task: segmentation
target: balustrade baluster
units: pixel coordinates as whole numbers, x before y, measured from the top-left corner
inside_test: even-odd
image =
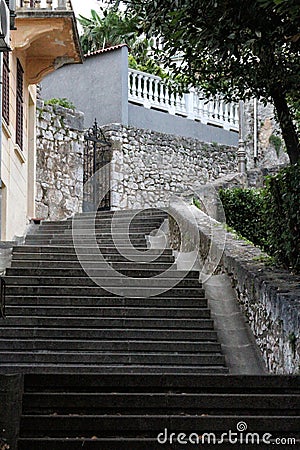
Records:
[[[233,124],[234,120],[234,116],[233,103],[230,103],[229,108],[229,118],[228,122],[231,124]]]
[[[219,97],[218,110],[218,117],[221,122],[224,122],[224,100],[220,98]]]
[[[228,124],[229,120],[229,107],[228,103],[225,103],[224,106],[224,122],[227,122]]]
[[[149,77],[149,81],[148,98],[149,101],[152,105],[154,98],[154,92],[153,83],[154,81],[152,77]]]
[[[169,112],[170,114],[175,115],[175,96],[173,92],[173,90],[172,92],[170,88],[170,103]]]
[[[143,76],[143,88],[142,93],[143,103],[146,108],[148,105],[148,76]]]
[[[57,4],[57,8],[55,9],[60,10],[66,10],[66,0],[58,0]]]
[[[147,108],[156,107],[159,109],[167,111],[172,115],[179,114],[187,117],[192,120],[199,120],[204,124],[217,124],[227,130],[231,129],[236,130],[239,122],[238,109],[237,105],[234,103],[229,104],[220,96],[207,99],[202,92],[191,89],[189,94],[181,94],[171,91],[170,87],[165,85],[161,78],[142,72],[130,69],[128,76],[128,98],[142,105]],[[50,0],[47,0],[48,5]]]
[[[157,79],[155,79],[154,84],[154,102],[156,105],[159,104],[159,80]]]
[[[37,0],[34,2],[34,6],[36,9],[40,9],[41,7],[41,0]]]
[[[53,0],[46,0],[47,5],[47,9],[53,10],[52,9]]]
[[[234,125],[238,125],[239,123],[239,108],[238,104],[234,104],[233,121]]]
[[[23,0],[22,5],[23,8],[25,9],[29,9],[30,7],[30,0]]]
[[[140,100],[144,99],[143,98],[142,84],[143,78],[141,74],[138,74],[137,77],[138,77],[137,90],[137,98]]]
[[[132,95],[136,98],[138,98],[138,85],[139,79],[137,74],[135,73],[132,74],[132,80],[131,78],[132,84]]]
[[[133,92],[132,83],[133,76],[132,72],[128,71],[128,94],[129,98],[133,96]]]
[[[213,118],[214,107],[214,103],[213,100],[210,99],[208,103],[208,118],[209,120]]]

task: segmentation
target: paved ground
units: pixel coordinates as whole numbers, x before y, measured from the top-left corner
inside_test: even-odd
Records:
[[[225,274],[212,276],[204,285],[212,315],[218,335],[227,363],[230,374],[236,374],[253,375],[266,373],[266,369],[262,358],[257,347],[253,334],[242,313],[238,304],[235,292],[231,285],[231,279]]]

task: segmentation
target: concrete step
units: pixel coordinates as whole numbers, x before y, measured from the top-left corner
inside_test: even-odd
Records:
[[[96,306],[92,307],[82,306],[81,307],[67,306],[64,303],[63,306],[41,306],[40,304],[36,306],[20,305],[12,306],[8,304],[6,308],[6,314],[8,317],[13,316],[21,316],[25,317],[44,316],[61,317],[59,316],[96,317],[110,317],[123,318],[128,317],[159,318],[199,318],[210,319],[210,310],[207,308],[187,308],[183,309],[173,308],[157,308],[149,307],[145,308],[141,307],[102,307]]]
[[[47,270],[67,270],[69,271],[73,269],[78,270],[82,269],[81,263],[77,260],[65,261],[61,260],[61,261],[56,260],[42,259],[23,260],[13,259],[11,265],[11,269],[18,270],[25,269],[32,270],[36,269]],[[109,264],[114,269],[123,273],[130,271],[139,270],[144,272],[149,271],[149,273],[154,272],[160,273],[160,272],[168,270],[176,270],[176,266],[172,262],[158,263],[154,262],[149,264],[141,262],[140,263],[126,262],[121,263],[119,262],[110,261]],[[107,262],[103,263],[89,262],[85,260],[85,267],[89,269],[99,270],[107,268]],[[13,272],[6,270],[6,273],[12,275]]]
[[[158,443],[156,438],[139,437],[139,438],[122,437],[122,436],[115,438],[99,438],[95,436],[91,438],[37,438],[23,438],[19,439],[19,445],[18,450],[81,450],[84,444],[84,449],[89,450],[140,450],[158,450]],[[232,445],[228,440],[224,440],[223,443],[218,444],[218,449],[223,450],[229,450]],[[261,444],[255,444],[247,443],[247,450],[262,450]],[[279,446],[273,439],[270,445],[275,445],[282,450],[291,450],[290,444]],[[175,443],[172,440],[172,450],[182,450],[183,444]],[[236,450],[245,450],[244,448],[236,445]],[[201,448],[205,448],[203,444]]]
[[[72,246],[81,247],[92,247],[96,243],[99,248],[105,247],[106,248],[120,249],[124,249],[128,248],[128,243],[121,241],[115,242],[117,241],[99,240],[77,240],[76,242],[72,240],[59,240],[53,239],[49,240],[39,239],[34,240],[25,241],[26,244],[41,246],[53,245],[63,247],[68,247]],[[135,249],[139,249],[139,251],[147,250],[146,240],[142,242],[131,242],[130,245]]]
[[[165,219],[165,217],[157,216],[152,216],[146,217],[139,216],[133,217],[129,216],[117,217],[104,217],[100,216],[92,217],[79,217],[74,220],[69,219],[65,221],[52,221],[42,222],[41,227],[47,226],[48,227],[54,227],[59,226],[64,227],[72,226],[72,224],[76,224],[76,226],[84,226],[88,224],[90,226],[96,224],[105,224],[105,225],[113,223],[115,225],[122,225],[126,224],[138,225],[142,227],[152,225],[159,227]]]
[[[162,297],[140,298],[104,297],[96,297],[98,296],[91,297],[83,296],[81,297],[60,295],[58,296],[44,296],[6,295],[6,302],[8,306],[13,305],[24,306],[29,305],[36,306],[83,307],[120,307],[124,308],[131,307],[172,309],[173,308],[183,310],[186,308],[191,308],[195,309],[202,308],[207,308],[207,300],[204,296],[195,298],[175,297]]]
[[[132,288],[143,289],[152,288],[156,290],[159,288],[168,288],[175,284],[178,289],[187,287],[187,292],[194,288],[194,289],[201,288],[201,285],[198,280],[193,278],[189,279],[180,279],[175,271],[173,272],[174,276],[171,276],[167,273],[165,277],[140,278],[131,278],[124,276],[111,274],[111,276],[100,277],[94,277],[95,281],[87,276],[76,277],[70,276],[26,276],[5,276],[4,279],[8,288],[10,287],[29,286],[35,287],[52,286],[59,288],[63,287],[70,288],[73,286],[88,287],[93,287],[97,290],[99,285],[101,288],[109,287]]]
[[[86,295],[88,297],[107,297],[112,296],[125,297],[132,297],[133,295],[132,288],[124,287],[118,289],[118,295],[111,294],[107,285],[107,289],[95,285],[95,287],[89,286],[70,286],[68,278],[68,284],[59,286],[43,285],[45,286],[18,284],[12,285],[8,284],[6,287],[6,295],[11,296],[62,296],[70,296],[81,297]],[[162,298],[171,296],[178,298],[182,297],[195,299],[206,296],[203,288],[174,287],[165,291],[161,292],[162,288],[152,287],[139,287],[135,286],[134,296],[138,298],[145,298],[153,296]]]
[[[157,256],[141,254],[134,255],[126,253],[124,256],[117,252],[111,253],[102,253],[100,257],[104,258],[104,262],[119,263],[126,263],[130,264],[139,263],[143,264],[147,263],[150,264],[163,263],[172,264],[175,262],[175,258],[170,255]],[[59,263],[58,268],[61,263],[70,261],[80,265],[77,255],[74,253],[37,253],[15,253],[12,257],[12,264],[15,261],[28,261],[29,266],[33,260],[33,262],[38,261],[54,261]],[[100,264],[103,263],[99,257],[92,254],[85,253],[80,255],[80,260],[92,263]]]
[[[62,238],[65,237],[72,237],[73,233],[80,237],[94,236],[101,237],[111,237],[112,235],[117,238],[121,239],[130,237],[143,238],[145,237],[145,233],[144,228],[142,230],[136,229],[135,230],[129,229],[130,230],[109,227],[106,229],[101,229],[97,230],[88,228],[89,229],[85,229],[73,231],[72,229],[60,230],[56,230],[55,232],[51,232],[42,228],[38,229],[34,234],[27,235],[27,237],[41,237],[50,238],[54,236]],[[153,230],[150,227],[149,230]]]
[[[81,241],[79,242],[87,243],[92,242],[95,238],[99,243],[102,242],[110,244],[116,243],[115,244],[123,243],[126,239],[135,244],[145,244],[146,240],[145,235],[141,234],[129,235],[113,234],[100,235],[99,233],[95,235],[91,234],[85,235],[82,234],[78,235],[79,234],[74,235],[76,242]],[[30,243],[36,242],[47,241],[55,241],[59,244],[60,243],[73,242],[73,234],[54,234],[27,235],[26,239],[26,243],[30,245]]]
[[[136,329],[144,328],[155,329],[166,329],[171,330],[175,329],[186,330],[213,330],[213,321],[210,319],[198,319],[184,318],[180,319],[168,318],[130,317],[119,318],[119,317],[93,317],[61,316],[44,316],[40,315],[31,317],[21,316],[9,316],[1,323],[2,329],[14,327],[57,328],[63,328],[100,329],[104,328],[111,329],[121,328]]]
[[[42,437],[46,431],[47,436],[58,437],[66,437],[66,429],[68,438],[77,436],[90,437],[100,432],[103,437],[119,436],[120,430],[123,436],[134,436],[141,433],[148,437],[156,436],[166,428],[169,430],[183,430],[190,433],[195,433],[195,430],[209,430],[209,432],[221,433],[225,430],[236,430],[237,422],[243,422],[247,424],[249,429],[259,433],[273,433],[276,435],[281,432],[286,434],[299,433],[300,425],[300,416],[288,416],[285,421],[283,416],[270,416],[266,415],[252,416],[245,415],[240,416],[214,415],[209,416],[205,415],[195,414],[186,416],[182,414],[166,415],[161,414],[153,415],[133,414],[128,416],[116,414],[71,416],[67,415],[41,415],[37,416],[24,414],[22,420],[21,433],[23,437],[28,437],[31,435]]]
[[[62,362],[65,366],[69,364],[80,366],[93,365],[97,365],[98,367],[112,365],[128,366],[133,365],[157,365],[161,364],[165,366],[194,366],[225,366],[225,360],[223,354],[213,353],[200,354],[194,353],[169,353],[171,352],[160,353],[156,351],[143,353],[141,352],[122,352],[122,353],[107,351],[86,351],[82,352],[74,351],[31,351],[29,349],[26,351],[0,351],[1,364],[10,363],[8,362],[20,364],[24,363],[41,364],[58,364]]]
[[[68,328],[65,326],[51,328],[43,327],[32,328],[23,324],[13,327],[0,327],[0,338],[15,339],[19,340],[24,339],[50,339],[55,337],[55,339],[90,340],[107,340],[118,339],[127,340],[131,339],[136,340],[155,340],[153,341],[169,340],[174,342],[181,341],[188,341],[199,342],[204,341],[217,342],[217,335],[215,331],[203,329],[199,330],[194,329],[190,330],[183,329],[177,330],[173,328],[171,329],[147,328],[150,323],[146,323],[144,327],[136,328],[131,328],[125,329],[121,327],[117,328],[90,328],[87,334],[87,329],[83,327],[73,328]],[[57,367],[53,372],[59,369]]]
[[[171,353],[175,352],[180,353],[186,353],[190,352],[201,353],[221,353],[221,347],[219,343],[208,341],[200,341],[196,342],[186,341],[170,341],[164,340],[160,341],[150,340],[100,340],[56,339],[50,336],[49,339],[23,339],[11,341],[11,339],[0,339],[0,350],[8,350],[12,352],[16,350],[21,351],[30,349],[36,351],[100,351],[123,352],[158,352]]]
[[[67,254],[68,253],[76,255],[75,250],[73,246],[69,246],[61,248],[61,246],[38,246],[22,245],[13,247],[13,254],[24,253],[37,253],[42,254],[63,253]],[[170,249],[166,249],[162,250],[158,249],[144,249],[147,255],[155,256],[164,255],[172,256],[174,252]],[[81,250],[82,253],[90,254],[94,247],[87,247]],[[112,248],[108,247],[106,249],[101,247],[101,252],[110,254]],[[126,254],[136,254],[137,252],[131,248],[126,248]]]
[[[6,277],[28,277],[29,280],[32,277],[57,277],[61,278],[74,277],[78,278],[87,276],[84,270],[80,267],[76,268],[35,268],[28,266],[31,268],[8,268],[6,271]],[[145,270],[144,268],[138,268],[121,269],[121,273],[129,277],[151,278],[150,277],[162,276],[162,271],[154,268]],[[166,278],[173,278],[193,280],[198,280],[199,274],[197,271],[186,272],[177,270],[169,270],[164,274]],[[111,271],[104,268],[90,268],[89,275],[97,277],[107,277],[111,276]]]
[[[101,366],[92,364],[80,366],[76,364],[69,364],[65,365],[62,361],[58,364],[50,363],[43,363],[39,364],[29,363],[12,363],[10,362],[1,364],[0,369],[0,374],[22,373],[26,374],[49,373],[47,374],[60,373],[65,374],[77,371],[78,375],[85,374],[95,373],[100,375],[105,374],[124,374],[124,376],[130,373],[139,373],[144,376],[146,374],[190,374],[195,372],[199,374],[228,374],[228,368],[221,366],[199,366],[195,365],[191,366],[182,366],[178,365],[174,366],[161,364],[157,365],[109,365],[105,365]]]
[[[41,414],[49,414],[53,413],[64,414],[71,412],[75,414],[103,414],[105,410],[115,408],[119,413],[128,414],[133,410],[136,414],[139,410],[144,414],[150,414],[157,411],[165,413],[180,409],[182,413],[195,413],[200,410],[205,414],[221,414],[226,410],[232,410],[234,405],[235,412],[239,414],[248,414],[251,410],[251,415],[258,414],[265,410],[269,415],[276,415],[279,411],[288,415],[300,412],[300,395],[296,394],[288,396],[280,394],[268,394],[264,395],[252,393],[201,393],[195,392],[191,393],[165,392],[124,392],[120,391],[114,392],[89,392],[85,393],[79,392],[27,392],[23,399],[23,407],[26,412],[31,414],[37,411]]]

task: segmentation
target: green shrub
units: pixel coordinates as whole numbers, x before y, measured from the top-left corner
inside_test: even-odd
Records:
[[[282,170],[276,175],[272,177],[267,177],[266,184],[265,215],[265,221],[268,232],[268,239],[269,253],[275,256],[275,258],[287,268],[288,268],[300,273],[300,180],[300,163],[290,166]]]
[[[66,98],[53,98],[45,101],[45,105],[57,105],[70,109],[75,110],[75,105],[70,101]]]
[[[237,231],[236,232],[256,245],[258,245],[265,249],[267,245],[267,235],[265,227],[264,216],[265,194],[264,190],[262,190],[236,188],[232,189],[220,189],[220,197],[223,204],[227,225]]]
[[[232,189],[220,190],[220,197],[222,201],[226,217],[226,223],[244,237],[260,247],[275,259],[277,263],[282,265],[286,268],[300,274],[300,161],[298,164],[287,167],[274,176],[267,177],[266,182],[266,188],[257,190],[253,189],[242,189],[238,188]]]

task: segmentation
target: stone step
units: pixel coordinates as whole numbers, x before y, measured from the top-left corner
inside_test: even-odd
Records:
[[[149,254],[148,256],[141,253],[136,255],[130,254],[122,255],[116,251],[115,253],[102,253],[101,256],[85,253],[84,254],[80,253],[80,260],[91,263],[102,264],[108,262],[114,263],[131,264],[137,263],[142,264],[153,264],[162,263],[175,264],[175,258],[170,255],[157,256]],[[16,261],[27,261],[29,266],[31,262],[48,261],[53,261],[58,262],[59,267],[61,263],[70,261],[80,265],[77,255],[74,253],[37,253],[14,253],[12,257],[12,264]]]
[[[158,308],[169,309],[174,308],[182,310],[186,308],[207,308],[207,299],[204,297],[189,298],[181,297],[161,297],[139,298],[105,297],[96,297],[98,296],[90,297],[84,296],[80,297],[59,295],[60,296],[43,296],[7,295],[6,300],[7,305],[15,305],[24,306],[26,305],[49,306],[78,307],[82,306],[87,307],[120,307],[127,308],[127,307]]]
[[[100,247],[99,251],[93,247],[81,247],[77,252],[79,252],[82,259],[85,255],[89,256],[91,260],[98,258],[98,253],[100,253],[104,256],[112,256],[116,255],[120,256],[124,255],[133,259],[142,258],[146,261],[150,258],[154,260],[160,257],[168,257],[174,260],[174,256],[168,251],[154,252],[154,250],[146,249],[136,249],[124,247],[118,249],[115,247],[108,246],[104,247]],[[44,246],[42,252],[39,245],[35,246],[23,246],[18,248],[18,250],[13,249],[13,258],[20,259],[19,255],[29,254],[28,255],[36,254],[40,257],[50,255],[70,255],[77,259],[77,256],[74,246]]]
[[[300,416],[288,416],[285,421],[283,416],[277,416],[259,415],[255,416],[243,415],[239,416],[215,415],[203,415],[197,414],[185,415],[181,414],[177,415],[165,415],[161,414],[153,415],[142,414],[134,415],[104,414],[106,415],[82,415],[78,416],[58,415],[22,415],[21,432],[22,437],[28,437],[31,435],[43,437],[45,432],[47,436],[58,437],[66,437],[66,429],[68,438],[80,436],[87,437],[96,436],[100,432],[102,436],[112,437],[112,433],[118,437],[121,430],[122,436],[135,436],[136,434],[145,433],[145,436],[151,437],[163,432],[166,427],[169,430],[184,430],[184,432],[195,433],[195,430],[206,431],[219,433],[230,430],[237,430],[237,423],[242,422],[246,423],[252,432],[261,433],[274,433],[275,436],[280,433],[299,433],[300,425]]]
[[[63,261],[43,259],[33,260],[20,260],[12,259],[11,268],[15,270],[20,269],[26,269],[30,267],[32,269],[40,269],[45,270],[49,269],[78,270],[82,267],[80,261]],[[172,263],[158,263],[154,262],[149,264],[145,263],[123,262],[124,263],[110,262],[109,265],[115,269],[124,273],[127,271],[139,270],[159,273],[168,270],[176,270],[176,266]],[[104,263],[90,262],[85,261],[85,267],[89,269],[96,269],[100,270],[107,268],[107,262]],[[7,273],[13,274],[14,273],[7,270]]]
[[[159,214],[165,216],[169,215],[165,209],[155,208],[146,208],[144,209],[131,209],[115,210],[103,211],[99,211],[96,213],[102,216],[109,215],[129,215],[136,214],[140,215],[141,214],[146,216],[155,214]],[[81,213],[77,213],[73,216],[76,217],[80,217],[91,216],[95,214],[95,212],[83,212]]]
[[[7,317],[14,316],[32,317],[37,316],[54,316],[58,317],[62,316],[91,317],[109,317],[124,318],[128,317],[159,318],[202,318],[206,319],[210,318],[210,310],[207,308],[187,308],[183,309],[175,308],[157,308],[149,307],[145,308],[141,307],[102,307],[96,306],[92,307],[80,306],[82,307],[67,306],[64,304],[61,306],[36,306],[20,305],[12,306],[7,303],[6,310]]]
[[[126,317],[122,318],[116,317],[93,317],[84,316],[80,317],[74,316],[45,316],[38,315],[30,317],[22,316],[8,316],[1,323],[2,329],[14,327],[58,328],[73,328],[90,329],[88,328],[100,329],[104,328],[111,329],[121,328],[136,329],[144,328],[155,329],[166,329],[171,330],[175,329],[182,330],[213,330],[213,323],[212,319],[170,318],[132,317]]]
[[[114,220],[96,219],[94,220],[74,221],[62,222],[59,224],[44,224],[37,226],[32,229],[34,233],[37,232],[45,232],[51,230],[57,231],[58,230],[62,230],[62,232],[71,232],[73,226],[78,231],[89,232],[95,229],[95,227],[101,231],[106,230],[110,232],[112,229],[118,232],[122,232],[128,231],[128,227],[131,232],[136,232],[143,231],[146,229],[153,231],[155,227],[159,228],[163,221],[155,219],[137,220],[135,219],[131,221],[125,220]],[[89,224],[89,227],[86,226]]]
[[[83,447],[86,450],[110,450],[114,449],[119,450],[158,450],[158,444],[157,439],[144,437],[134,438],[119,437],[115,438],[99,438],[95,436],[91,438],[37,438],[23,438],[19,439],[19,443],[18,450],[82,450]],[[224,440],[223,443],[218,444],[218,449],[223,450],[229,450],[232,445],[228,440]],[[261,444],[255,444],[247,443],[247,450],[262,450]],[[290,444],[280,446],[274,441],[270,440],[271,444],[276,445],[281,450],[291,450]],[[176,443],[172,442],[172,450],[182,450],[183,444]],[[235,446],[237,450],[245,450],[241,447]],[[205,448],[202,444],[203,450]]]
[[[235,375],[219,376],[211,374],[206,376],[199,375],[195,372],[188,375],[174,375],[162,374],[159,376],[151,375],[140,377],[139,374],[130,374],[126,377],[115,374],[112,378],[110,374],[96,375],[92,374],[79,376],[75,372],[71,374],[44,374],[26,375],[25,380],[25,388],[26,392],[34,392],[38,391],[55,392],[100,392],[167,392],[171,391],[185,393],[217,393],[243,393],[260,394],[264,395],[277,393],[283,395],[289,395],[300,394],[300,376],[275,375]],[[235,407],[233,402],[232,409]]]
[[[251,393],[201,393],[195,392],[191,393],[165,392],[124,392],[120,391],[113,392],[43,392],[27,392],[23,399],[23,409],[32,414],[37,411],[41,414],[48,414],[55,413],[62,414],[69,413],[80,414],[84,413],[103,414],[105,410],[115,408],[119,413],[128,414],[132,411],[136,412],[141,411],[144,415],[159,411],[163,412],[175,410],[179,410],[183,413],[194,413],[200,410],[204,414],[221,414],[226,410],[232,410],[234,405],[235,413],[242,414],[259,414],[262,410],[267,412],[271,416],[284,411],[286,415],[300,413],[300,393],[288,396],[280,394],[266,394],[266,395]]]
[[[122,250],[128,248],[128,245],[131,245],[133,249],[137,249],[140,251],[147,251],[146,241],[142,242],[132,242],[129,244],[123,241],[119,241],[93,240],[77,240],[76,242],[72,240],[64,240],[60,241],[55,239],[47,240],[41,240],[37,239],[35,240],[26,241],[24,243],[39,246],[47,246],[47,245],[51,246],[53,245],[63,247],[61,248],[74,246],[79,247],[93,247],[96,243],[98,247],[102,248],[102,247]]]
[[[76,243],[80,242],[88,244],[93,242],[95,240],[99,243],[116,244],[114,245],[125,243],[129,241],[132,245],[141,244],[145,245],[146,240],[145,235],[141,234],[141,235],[112,235],[111,234],[103,235],[97,234],[96,236],[89,234],[91,235],[75,235]],[[35,242],[39,243],[48,242],[48,241],[57,243],[57,245],[62,244],[68,243],[72,244],[74,240],[72,234],[69,235],[65,234],[54,234],[48,235],[28,235],[26,238],[25,243],[30,245],[30,244]]]
[[[157,365],[107,365],[100,366],[91,364],[87,365],[79,366],[76,364],[69,364],[65,365],[62,361],[58,364],[44,363],[39,364],[29,363],[10,363],[1,363],[0,370],[0,374],[22,373],[27,374],[35,374],[44,373],[53,374],[54,372],[60,374],[73,373],[75,370],[78,374],[86,374],[95,373],[100,375],[109,373],[112,374],[124,374],[125,377],[129,373],[138,373],[144,376],[144,374],[190,374],[195,372],[199,374],[228,374],[228,369],[223,366],[182,366],[178,365],[174,366],[161,364]]]
[[[133,295],[138,298],[145,298],[153,296],[162,298],[171,296],[174,297],[195,298],[204,297],[205,293],[203,288],[174,287],[170,289],[161,291],[163,288],[145,287],[135,287],[134,294],[132,288],[124,287],[118,289],[118,295],[112,294],[108,289],[101,288],[97,286],[93,287],[89,286],[72,286],[66,285],[56,286],[22,285],[17,283],[14,285],[6,285],[6,295],[11,296],[15,295],[36,296],[72,296],[79,297],[83,296],[92,297],[110,296],[127,297],[132,297]]]
[[[17,246],[13,247],[13,254],[24,253],[36,253],[43,254],[62,253],[66,254],[68,253],[76,255],[75,251],[74,246],[66,246],[62,248],[59,246],[40,246],[26,245]],[[145,249],[146,255],[157,256],[162,255],[167,256],[165,255],[171,256],[173,255],[173,251],[167,248],[162,250],[158,249]],[[94,248],[95,247],[87,247],[80,250],[83,253],[91,254]],[[101,252],[109,254],[111,253],[111,249],[116,249],[110,246],[106,248],[101,248]],[[137,251],[129,247],[126,248],[126,254],[136,254]]]
[[[157,352],[170,353],[174,352],[181,353],[193,352],[198,353],[221,353],[221,347],[219,343],[208,341],[175,341],[161,340],[163,341],[149,340],[101,340],[55,339],[50,336],[49,339],[22,339],[13,341],[10,339],[0,339],[0,349],[9,351],[34,349],[34,351],[87,351],[136,352]]]
[[[117,274],[114,274],[96,277],[96,273],[93,279],[92,279],[87,276],[75,277],[71,275],[69,276],[41,276],[5,276],[4,279],[7,287],[30,286],[34,287],[53,286],[59,288],[64,287],[69,288],[73,286],[88,287],[97,289],[99,288],[110,288],[114,287],[127,288],[152,289],[156,290],[159,288],[171,288],[174,283],[177,288],[187,288],[187,290],[201,288],[201,285],[197,279],[193,278],[181,279],[174,271],[172,276],[167,272],[165,277],[140,278],[136,277],[131,278],[121,274]]]
[[[14,327],[0,327],[0,338],[15,339],[19,340],[24,339],[53,339],[92,340],[105,340],[118,339],[127,340],[131,339],[136,340],[155,340],[153,341],[170,340],[175,342],[180,341],[191,341],[195,342],[206,341],[217,342],[217,333],[213,330],[186,330],[147,328],[148,324],[147,322],[144,327],[127,329],[121,328],[90,328],[87,334],[87,329],[82,327],[74,328],[58,327],[54,328],[40,327],[33,328],[29,326],[25,327],[22,323],[18,326]],[[59,369],[57,367],[53,372]]]
[[[54,277],[65,278],[69,277],[78,278],[87,276],[83,269],[79,267],[77,268],[34,268],[31,265],[30,268],[8,268],[6,271],[6,276],[15,278],[16,277],[28,277],[29,280],[32,277]],[[147,278],[165,275],[166,278],[174,278],[190,280],[198,280],[199,274],[197,271],[185,272],[184,271],[168,270],[167,273],[157,270],[153,267],[152,269],[134,268],[120,270],[122,274],[132,278],[136,277]],[[89,271],[89,276],[102,277],[111,277],[111,269],[107,270],[106,268],[91,268]]]
[[[133,365],[157,365],[161,364],[165,366],[169,365],[190,366],[225,366],[225,360],[223,355],[218,353],[207,353],[203,354],[191,353],[172,353],[168,352],[160,353],[156,351],[152,352],[124,352],[120,353],[108,351],[86,351],[82,352],[74,351],[30,351],[30,349],[26,351],[0,351],[1,364],[10,363],[21,364],[25,363],[40,364],[58,364],[62,362],[65,366],[69,364],[77,365],[79,369],[80,366],[93,365],[97,365],[98,367],[112,365],[128,366]]]
[[[85,217],[73,219],[69,219],[65,221],[52,221],[42,222],[41,227],[47,226],[50,227],[54,227],[59,226],[63,227],[74,226],[71,224],[76,224],[77,227],[86,225],[90,226],[96,224],[103,225],[109,225],[112,223],[118,225],[120,224],[125,225],[131,224],[134,225],[145,226],[154,225],[158,227],[162,224],[166,217],[156,216],[150,216],[145,218],[141,216],[134,217],[127,215],[129,216],[111,217],[104,217],[100,216],[92,217]]]
[[[27,237],[54,237],[52,236],[61,237],[72,236],[74,233],[77,236],[83,236],[81,237],[92,236],[105,237],[112,236],[112,234],[117,238],[122,238],[130,236],[135,237],[141,238],[145,237],[145,230],[144,226],[141,230],[137,229],[132,230],[130,226],[129,230],[125,228],[123,229],[118,227],[118,228],[107,227],[105,230],[101,228],[96,230],[88,228],[86,229],[78,229],[74,230],[70,229],[61,230],[57,229],[53,231],[46,230],[43,228],[38,229],[34,234],[27,235]],[[154,230],[150,227],[149,227],[150,232]]]

